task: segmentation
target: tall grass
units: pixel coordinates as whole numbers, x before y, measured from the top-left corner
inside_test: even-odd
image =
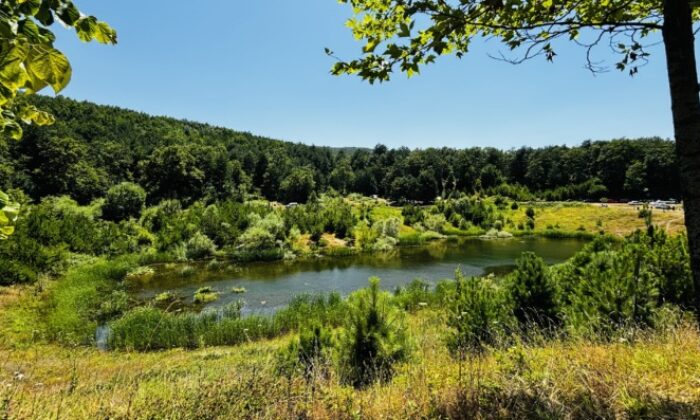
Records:
[[[114,315],[114,309],[110,304],[115,288],[115,283],[121,281],[127,273],[138,266],[137,258],[129,255],[110,261],[100,258],[93,262],[69,269],[62,279],[52,284],[48,300],[45,309],[45,332],[48,339],[68,344],[85,344],[90,343],[94,336],[95,330],[102,317],[111,311]]]
[[[179,347],[188,348],[223,345],[234,345],[279,336],[288,332],[297,330],[302,326],[312,323],[335,326],[339,325],[343,318],[345,303],[338,294],[331,294],[327,297],[319,295],[302,295],[294,298],[288,306],[271,316],[255,316],[241,317],[239,304],[228,305],[219,311],[206,311],[202,313],[170,313],[159,309],[147,307],[134,309],[110,324],[111,331],[108,343],[114,349],[146,351]]]

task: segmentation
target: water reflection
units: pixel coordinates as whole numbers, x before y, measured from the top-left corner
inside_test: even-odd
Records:
[[[322,293],[337,291],[344,295],[365,286],[369,277],[378,275],[382,280],[382,287],[390,291],[417,278],[433,283],[446,278],[452,278],[458,266],[466,275],[504,274],[512,270],[514,261],[522,252],[532,251],[543,257],[549,264],[560,262],[570,257],[583,246],[584,242],[571,239],[517,238],[504,240],[463,239],[458,241],[441,241],[418,247],[405,247],[386,253],[351,256],[302,259],[287,261],[251,263],[241,265],[222,263],[202,263],[190,264],[193,270],[183,270],[183,265],[161,265],[156,267],[156,274],[147,279],[130,284],[130,290],[137,297],[148,299],[165,291],[172,291],[189,299],[199,287],[210,286],[221,293],[219,300],[208,305],[214,307],[242,299],[246,302],[244,312],[268,312],[286,304],[295,295],[306,293]],[[247,293],[237,294],[232,292],[232,288],[245,288]]]

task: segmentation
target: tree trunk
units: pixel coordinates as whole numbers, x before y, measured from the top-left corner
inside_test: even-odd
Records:
[[[685,222],[687,228],[695,293],[695,310],[700,316],[700,103],[698,79],[694,46],[693,24],[690,4],[688,0],[664,0],[664,16],[663,35],[667,59],[667,66],[670,88],[673,119],[685,214]]]

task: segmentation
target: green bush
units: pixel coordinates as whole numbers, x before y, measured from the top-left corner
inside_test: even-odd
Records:
[[[511,310],[511,303],[506,292],[489,278],[481,278],[473,277],[466,279],[458,269],[453,287],[443,285],[439,287],[439,293],[442,294],[448,311],[448,325],[450,329],[447,338],[447,344],[452,353],[463,357],[466,352],[483,352],[486,348],[501,346],[506,344],[515,326],[516,321]]]
[[[418,223],[422,223],[425,219],[425,215],[422,208],[418,206],[412,205],[407,205],[402,208],[402,214],[404,221],[406,225],[412,226]]]
[[[513,302],[515,316],[521,324],[535,324],[539,326],[551,326],[557,324],[559,319],[559,307],[557,299],[557,291],[550,277],[548,268],[543,260],[531,252],[525,252],[516,261],[516,269],[508,276],[507,287]]]
[[[278,353],[277,371],[290,378],[295,373],[301,373],[306,380],[313,380],[317,374],[324,374],[331,365],[332,359],[333,342],[331,334],[321,324],[312,324],[300,330],[298,337],[292,340],[289,345]]]
[[[420,279],[415,279],[406,286],[399,287],[395,290],[393,300],[395,305],[404,310],[409,311],[414,311],[435,303],[435,294],[432,293],[430,284]]]
[[[379,278],[371,278],[369,288],[353,293],[350,297],[348,302],[349,308],[346,322],[340,336],[339,348],[340,358],[340,370],[343,381],[358,388],[367,386],[377,381],[387,381],[393,376],[394,364],[407,359],[410,352],[409,340],[401,318],[401,314],[391,302],[389,293],[379,291]]]
[[[425,218],[423,224],[428,230],[440,233],[444,232],[444,227],[447,222],[445,215],[441,214],[431,214]]]
[[[213,256],[216,251],[216,245],[210,238],[198,231],[194,236],[187,241],[186,246],[186,257],[191,260],[195,260]]]
[[[535,227],[535,220],[532,218],[528,218],[526,222],[526,226],[528,229],[533,230]]]
[[[120,221],[132,218],[139,218],[146,202],[146,192],[142,187],[136,184],[128,182],[123,182],[109,189],[106,194],[105,201],[102,207],[102,217],[107,220],[116,221]]]

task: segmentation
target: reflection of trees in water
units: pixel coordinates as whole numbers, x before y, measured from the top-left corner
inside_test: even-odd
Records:
[[[448,243],[445,241],[435,241],[428,244],[425,249],[430,256],[434,259],[443,260],[448,250]],[[450,245],[453,247],[455,245]]]
[[[499,275],[509,272],[512,268],[509,264],[498,263],[514,260],[522,251],[532,249],[543,256],[558,260],[561,254],[562,259],[571,255],[584,243],[579,241],[535,240],[526,241],[526,239],[489,241],[467,238],[452,241],[435,241],[421,246],[398,248],[388,252],[381,252],[342,257],[301,258],[294,260],[237,264],[233,262],[223,262],[214,264],[209,262],[194,262],[179,264],[166,264],[155,266],[156,274],[147,281],[135,283],[130,290],[136,291],[156,288],[169,289],[188,286],[193,287],[206,283],[229,280],[249,280],[272,281],[306,272],[321,272],[357,268],[380,269],[400,269],[409,270],[414,267],[448,259],[462,263],[470,258],[492,258],[493,265],[484,270]],[[185,276],[180,273],[186,265],[194,268],[189,275]],[[407,272],[407,279],[412,275]]]

